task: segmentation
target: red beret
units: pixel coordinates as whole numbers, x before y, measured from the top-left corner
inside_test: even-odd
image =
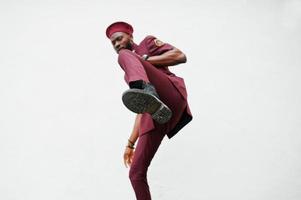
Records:
[[[121,22],[116,22],[110,25],[106,30],[106,35],[109,39],[115,32],[122,32],[126,33],[130,35],[132,35],[133,31],[133,27],[129,24],[125,22],[123,22],[119,21]]]

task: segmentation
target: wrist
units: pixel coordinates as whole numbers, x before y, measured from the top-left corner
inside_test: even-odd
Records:
[[[134,147],[135,143],[136,142],[134,142],[129,139],[128,138],[128,142],[126,146],[127,147],[132,149],[136,148]]]
[[[133,146],[127,145],[126,148],[132,149],[132,150],[136,148]]]
[[[148,60],[149,56],[150,55],[145,54],[143,56],[142,54],[142,59],[146,61]]]

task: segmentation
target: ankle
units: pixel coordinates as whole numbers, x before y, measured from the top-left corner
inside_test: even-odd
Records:
[[[140,89],[144,89],[146,84],[148,84],[143,80],[136,80],[138,81],[133,81],[129,82],[129,86],[132,90],[133,88]]]

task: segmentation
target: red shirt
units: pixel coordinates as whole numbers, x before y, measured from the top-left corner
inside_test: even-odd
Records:
[[[169,71],[168,67],[159,67],[157,68],[166,74],[167,74],[169,79],[181,95],[186,102],[187,104],[186,109],[183,111],[182,116],[179,122],[177,122],[167,134],[169,138],[173,137],[176,133],[188,123],[192,120],[192,115],[189,108],[187,101],[187,94],[184,79],[175,75],[175,74]],[[137,54],[141,56],[145,54],[147,54],[149,57],[157,55],[160,55],[174,48],[173,46],[167,43],[163,43],[153,36],[148,36],[144,39],[143,39],[139,45],[134,44],[133,51]],[[153,120],[146,116],[143,116],[141,121],[142,125],[140,129],[140,134],[142,134],[149,131],[154,128]]]

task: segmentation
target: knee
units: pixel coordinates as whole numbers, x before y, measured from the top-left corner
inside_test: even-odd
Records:
[[[147,179],[146,178],[146,172],[143,170],[141,170],[131,167],[129,173],[129,178],[131,182],[135,181],[139,181]]]
[[[130,50],[126,49],[121,49],[118,54],[119,59],[121,56],[121,58],[124,57],[131,56],[135,56],[135,53]]]
[[[118,59],[119,63],[123,61],[124,59],[133,58],[139,58],[139,56],[135,53],[130,50],[126,49],[123,49],[119,51],[118,55]]]

